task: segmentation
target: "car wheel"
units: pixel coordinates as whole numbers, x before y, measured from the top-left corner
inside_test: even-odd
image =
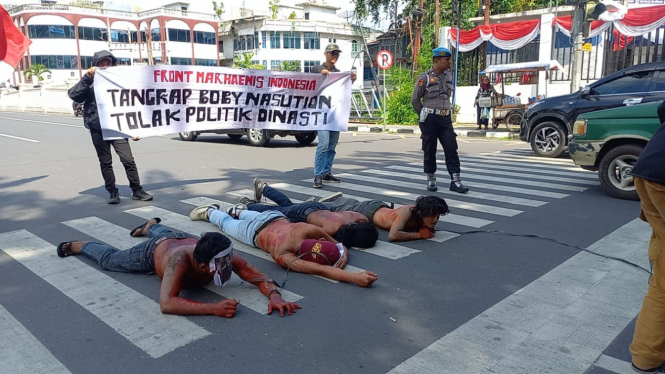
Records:
[[[531,147],[535,153],[541,156],[553,158],[553,157],[557,157],[564,151],[566,136],[563,130],[559,124],[555,122],[543,122],[535,127],[532,131],[530,138]]]
[[[303,132],[295,135],[296,140],[302,145],[308,145],[312,143],[316,138],[318,133],[314,132]]]
[[[270,139],[269,135],[267,131],[262,129],[250,128],[247,133],[247,137],[249,142],[252,146],[262,147],[267,145],[269,143]]]
[[[179,135],[182,140],[187,141],[194,141],[198,137],[198,133],[194,132],[180,132]]]
[[[241,139],[243,135],[239,134],[227,134],[227,135],[230,139],[235,140]]]
[[[636,144],[627,144],[616,147],[605,154],[600,162],[598,171],[601,184],[607,193],[612,196],[617,198],[629,200],[640,200],[633,181],[632,170],[634,165],[642,151],[643,147]]]

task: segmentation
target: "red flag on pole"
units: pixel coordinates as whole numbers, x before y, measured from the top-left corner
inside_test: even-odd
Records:
[[[4,82],[10,78],[15,68],[17,67],[20,60],[24,55],[31,43],[31,42],[15,25],[8,12],[0,5],[0,83]]]

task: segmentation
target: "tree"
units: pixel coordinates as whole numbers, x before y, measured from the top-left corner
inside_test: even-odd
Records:
[[[220,4],[216,3],[218,2],[213,0],[212,3],[214,12],[217,18],[218,18],[221,22],[224,11],[224,4],[221,2],[218,3]]]
[[[26,69],[23,73],[26,80],[34,80],[32,79],[37,76],[38,82],[41,86],[41,81],[45,80],[44,79],[41,74],[50,73],[52,72],[45,65],[41,64],[32,64],[29,69]]]
[[[276,19],[278,14],[279,7],[278,3],[279,5],[280,0],[270,0],[269,4],[269,8],[271,12],[272,19]]]
[[[261,64],[254,64],[252,61],[253,53],[244,53],[241,58],[240,54],[234,56],[234,62],[233,67],[236,68],[250,69],[259,70],[265,70],[265,66]]]
[[[287,71],[300,72],[301,70],[300,61],[295,60],[295,61],[284,60],[280,65],[279,70],[283,71]]]
[[[294,11],[289,15],[288,19],[292,20],[297,18],[295,17],[297,16],[295,11]]]

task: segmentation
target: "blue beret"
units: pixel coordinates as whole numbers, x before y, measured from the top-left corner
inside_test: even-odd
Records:
[[[451,57],[452,55],[451,51],[448,49],[444,47],[439,47],[434,49],[433,50],[433,57],[442,57],[440,56],[447,57]]]

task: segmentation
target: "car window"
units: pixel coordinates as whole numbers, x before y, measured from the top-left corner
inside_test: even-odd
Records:
[[[647,84],[650,83],[650,80],[653,75],[653,71],[647,71],[643,72],[638,72],[622,76],[616,79],[599,85],[593,88],[591,95],[629,94],[632,93],[645,92],[648,88]]]
[[[660,92],[665,91],[665,71],[658,71],[656,76],[654,79],[655,83],[653,91],[657,91],[655,92],[662,91]]]

